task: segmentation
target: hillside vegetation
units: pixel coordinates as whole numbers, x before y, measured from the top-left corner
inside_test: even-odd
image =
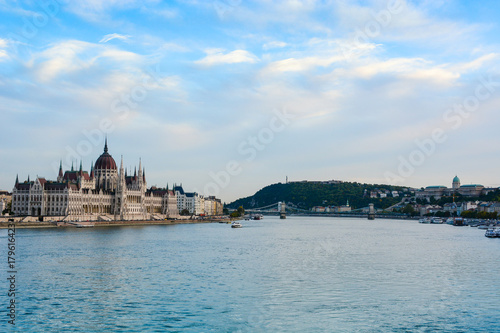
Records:
[[[242,205],[245,209],[264,207],[281,201],[294,204],[300,208],[305,209],[310,209],[315,206],[336,206],[345,205],[348,199],[350,205],[353,209],[365,207],[370,203],[374,203],[376,208],[386,208],[401,201],[403,192],[408,190],[408,188],[388,185],[364,184],[353,182],[330,183],[322,182],[294,182],[285,184],[279,183],[270,185],[263,188],[251,196],[239,199],[227,205],[227,207],[234,209]],[[389,196],[386,198],[370,198],[370,192],[379,190],[400,191],[400,197]]]

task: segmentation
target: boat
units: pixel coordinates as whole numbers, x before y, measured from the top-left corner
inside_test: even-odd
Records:
[[[231,224],[231,228],[241,228],[242,226],[242,224],[238,222],[234,222]]]
[[[485,233],[485,237],[492,238],[500,238],[500,228],[495,228],[493,229],[488,229]]]
[[[257,214],[253,216],[253,220],[260,220],[264,217],[260,214]]]
[[[92,224],[76,224],[76,228],[91,228],[95,226]]]
[[[443,222],[443,220],[441,218],[437,217],[433,217],[430,222],[432,224],[442,224]]]
[[[425,219],[421,219],[420,218],[419,223],[427,224],[431,223],[431,220],[428,218],[423,218]]]

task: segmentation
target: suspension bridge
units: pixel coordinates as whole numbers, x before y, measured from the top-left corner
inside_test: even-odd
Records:
[[[283,212],[287,214],[300,213],[309,213],[310,211],[305,209],[301,209],[292,203],[276,202],[276,203],[261,207],[251,208],[245,209],[245,213],[256,214],[277,214]]]
[[[367,217],[374,220],[375,216],[387,218],[400,218],[406,216],[399,214],[393,214],[389,215],[378,212],[371,203],[368,207],[365,207],[354,209],[348,212],[335,213],[333,212],[327,213],[313,212],[307,209],[300,208],[296,205],[289,202],[285,204],[285,202],[277,202],[272,204],[260,207],[256,207],[245,209],[245,213],[252,215],[258,214],[267,215],[280,215],[281,218],[285,218],[286,215],[293,214],[313,215],[317,216],[326,215],[342,217]]]

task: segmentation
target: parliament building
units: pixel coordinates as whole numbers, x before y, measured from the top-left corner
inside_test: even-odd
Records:
[[[103,152],[91,168],[90,173],[83,171],[81,161],[79,170],[75,170],[72,165],[71,170],[63,172],[61,161],[57,181],[52,181],[39,177],[32,181],[19,182],[18,176],[16,180],[12,195],[12,212],[18,216],[50,217],[67,220],[130,220],[159,219],[177,217],[179,213],[176,193],[173,189],[152,187],[148,189],[144,170],[140,162],[133,175],[128,175],[123,166],[123,159],[122,157],[119,170],[114,159],[109,153],[106,139]]]

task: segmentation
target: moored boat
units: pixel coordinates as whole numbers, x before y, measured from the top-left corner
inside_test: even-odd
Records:
[[[76,228],[90,228],[94,227],[94,224],[76,224]]]
[[[490,229],[486,230],[485,235],[485,237],[492,238],[500,238],[500,228],[493,228],[495,229]]]
[[[238,222],[234,222],[231,224],[231,228],[241,228],[242,226],[242,224]]]
[[[430,222],[432,224],[442,224],[443,222],[442,218],[438,217],[433,217]]]

